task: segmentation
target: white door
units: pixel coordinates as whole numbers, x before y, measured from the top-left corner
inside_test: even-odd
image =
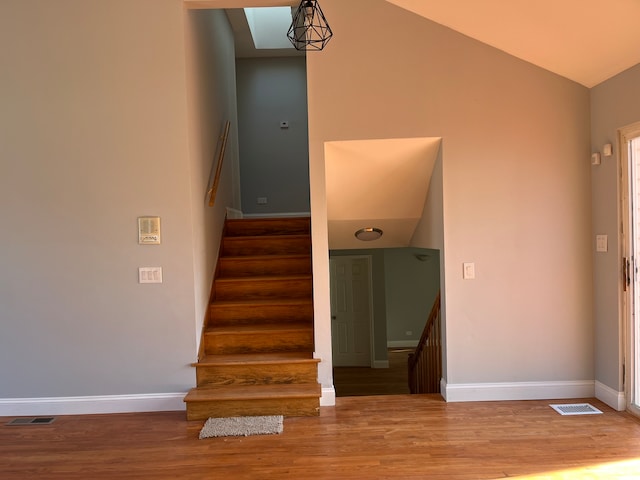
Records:
[[[330,289],[331,293],[332,339],[333,365],[338,367],[343,366],[371,366],[371,328],[372,313],[370,293],[371,279],[370,271],[371,257],[338,256],[330,258]]]
[[[625,368],[624,382],[628,408],[636,414],[640,414],[640,284],[638,272],[640,264],[640,123],[621,130],[620,141],[623,172],[623,231],[623,297],[625,305]]]

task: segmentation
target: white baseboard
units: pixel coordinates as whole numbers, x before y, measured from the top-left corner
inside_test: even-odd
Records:
[[[418,346],[419,340],[405,340],[401,341],[387,341],[387,348],[414,348]]]
[[[322,387],[322,395],[320,399],[320,407],[327,406],[335,406],[336,400],[335,390],[333,386],[329,387]]]
[[[310,212],[287,212],[277,213],[244,213],[243,216],[245,218],[277,218],[298,217],[310,217]]]
[[[626,410],[626,398],[624,392],[619,392],[596,380],[595,385],[595,397],[617,411],[622,411]]]
[[[467,384],[448,384],[442,379],[441,384],[441,392],[447,402],[497,401],[510,400],[530,400],[576,398],[590,398],[595,396],[595,381],[561,381],[539,382],[514,382]]]
[[[16,398],[0,399],[0,416],[68,415],[93,414],[123,413],[161,411],[178,411],[186,409],[183,399],[186,393],[166,393],[162,394],[117,395],[103,396],[63,397],[41,398]]]
[[[226,207],[227,217],[229,219],[242,219],[243,217],[243,212],[240,210],[229,207]]]
[[[378,369],[379,368],[389,368],[389,362],[388,360],[384,361],[380,360],[374,360],[373,363],[372,368]]]

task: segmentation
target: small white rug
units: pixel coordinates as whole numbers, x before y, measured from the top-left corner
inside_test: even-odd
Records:
[[[262,435],[279,434],[283,432],[283,416],[248,416],[246,417],[209,418],[200,432],[199,437],[201,439],[213,437]]]

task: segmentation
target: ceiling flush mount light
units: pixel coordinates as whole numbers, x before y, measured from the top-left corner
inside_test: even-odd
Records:
[[[380,228],[366,227],[368,228],[363,228],[355,232],[355,237],[362,241],[371,241],[379,239],[382,236],[383,232]]]
[[[293,21],[286,35],[297,50],[312,51],[318,51],[322,50],[331,38],[333,34],[321,9],[316,0],[302,0],[293,17]]]

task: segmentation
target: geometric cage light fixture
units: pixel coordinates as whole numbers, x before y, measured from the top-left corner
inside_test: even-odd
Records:
[[[332,37],[333,33],[317,1],[318,0],[302,0],[293,17],[293,20],[286,35],[297,50],[308,51],[321,51]]]

